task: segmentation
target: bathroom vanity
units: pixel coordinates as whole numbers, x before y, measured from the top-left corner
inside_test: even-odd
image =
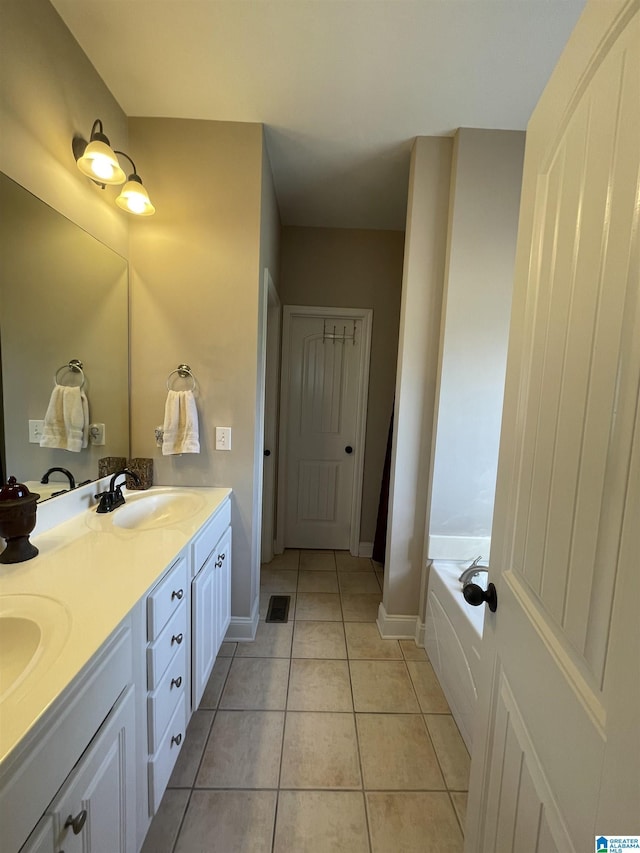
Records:
[[[189,719],[199,703],[230,620],[231,513],[229,489],[154,488],[147,491],[126,493],[126,504],[109,514],[96,515],[93,497],[98,483],[59,498],[49,512],[50,520],[37,526],[33,540],[41,553],[28,562],[0,567],[0,815],[3,851],[7,853],[71,853],[89,848],[95,853],[135,853],[140,849],[151,819],[157,809],[182,746]],[[47,515],[46,504],[38,512]]]

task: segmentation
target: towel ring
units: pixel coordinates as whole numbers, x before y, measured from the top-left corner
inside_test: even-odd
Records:
[[[196,380],[188,364],[180,364],[177,368],[172,371],[167,378],[166,387],[167,385],[167,390],[171,390],[171,377],[177,373],[182,378],[190,377],[192,384],[191,388],[188,390],[194,391],[196,387]]]
[[[54,382],[57,384],[61,384],[58,378],[62,371],[70,371],[74,373],[80,373],[82,380],[79,386],[68,386],[71,387],[79,387],[81,390],[85,384],[85,376],[82,362],[77,359],[71,359],[68,363],[61,366],[54,374]]]

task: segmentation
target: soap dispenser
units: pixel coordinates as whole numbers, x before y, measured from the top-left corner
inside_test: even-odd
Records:
[[[8,480],[7,484],[0,489],[0,536],[6,540],[6,548],[0,555],[0,562],[5,564],[22,562],[30,559],[38,555],[38,550],[29,540],[29,535],[35,527],[36,519],[36,503],[40,495],[29,491],[25,485],[18,483],[15,477],[11,476]]]

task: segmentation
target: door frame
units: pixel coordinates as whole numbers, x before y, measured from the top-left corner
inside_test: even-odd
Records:
[[[373,308],[350,308],[284,305],[282,316],[282,356],[280,398],[278,476],[277,495],[276,552],[281,554],[284,550],[287,477],[287,445],[290,366],[289,352],[291,324],[293,317],[324,317],[347,318],[362,321],[362,356],[358,381],[357,416],[355,443],[353,487],[351,497],[350,552],[353,556],[358,556],[360,539],[362,496],[366,426],[368,407],[368,394]]]
[[[263,310],[264,334],[263,344],[264,350],[264,381],[263,396],[264,402],[263,453],[266,446],[270,444],[271,456],[266,470],[264,454],[263,456],[262,511],[261,544],[261,562],[271,562],[274,552],[277,487],[278,445],[278,429],[279,409],[278,400],[272,405],[269,394],[273,390],[277,398],[279,390],[280,351],[281,341],[281,303],[269,270],[265,267],[264,274]]]

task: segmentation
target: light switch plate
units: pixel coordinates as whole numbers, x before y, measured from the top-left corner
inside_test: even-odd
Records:
[[[39,444],[42,437],[44,425],[44,420],[32,420],[30,419],[28,423],[29,425],[29,443],[34,443]]]
[[[217,450],[231,450],[231,427],[216,427],[215,440],[215,445]]]

